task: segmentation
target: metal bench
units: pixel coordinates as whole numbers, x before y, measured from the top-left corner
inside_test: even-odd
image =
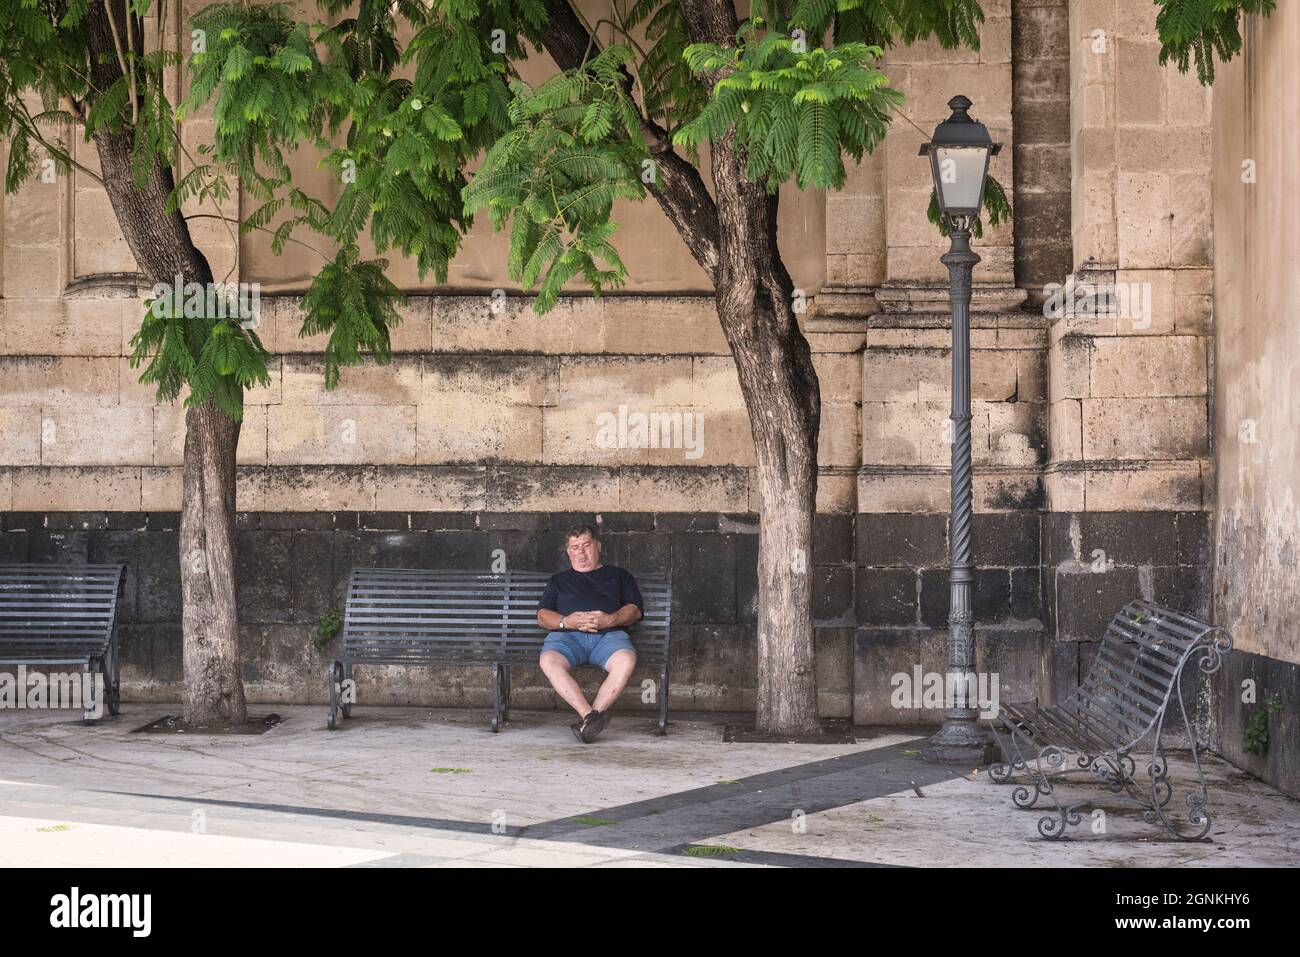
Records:
[[[86,675],[103,674],[106,703],[110,714],[119,714],[119,657],[116,612],[124,581],[122,565],[93,565],[59,566],[24,564],[0,564],[0,665],[47,665],[74,664],[82,666]],[[94,698],[83,701],[85,723],[93,723]]]
[[[523,571],[494,573],[466,570],[429,570],[353,568],[349,581],[342,632],[342,657],[332,662],[328,727],[336,729],[340,717],[350,717],[353,703],[344,690],[353,690],[353,667],[358,664],[488,666],[492,667],[493,706],[491,730],[496,733],[508,718],[512,665],[537,665],[546,633],[536,622],[537,607],[550,573]],[[636,577],[644,600],[644,618],[629,629],[638,657],[638,665],[659,668],[659,734],[666,733],[667,717],[671,603],[671,587],[665,576],[647,575]]]
[[[1061,806],[1051,780],[1069,774],[1089,774],[1112,791],[1138,803],[1148,824],[1159,822],[1180,840],[1198,840],[1208,834],[1212,821],[1206,810],[1207,787],[1182,691],[1182,676],[1191,660],[1206,674],[1216,671],[1232,643],[1227,631],[1145,600],[1132,601],[1111,620],[1093,663],[1078,690],[1058,706],[1042,707],[1035,703],[1003,705],[998,718],[1010,742],[1001,741],[1004,761],[990,767],[990,777],[1003,784],[1018,770],[1030,772],[1034,792],[1022,784],[1012,793],[1015,805],[1030,809],[1046,796],[1056,809],[1038,821],[1038,830],[1045,838],[1060,839],[1066,827],[1080,824],[1080,809],[1095,803],[1091,800]],[[1183,820],[1168,807],[1173,794],[1162,738],[1171,711],[1177,708],[1199,779],[1199,789],[1186,793],[1187,818]],[[1135,754],[1148,753],[1143,783],[1137,780]],[[1075,756],[1073,768],[1067,768],[1067,754]]]

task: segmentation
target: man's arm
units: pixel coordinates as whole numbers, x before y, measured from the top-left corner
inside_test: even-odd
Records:
[[[637,605],[629,603],[613,613],[606,613],[602,611],[577,612],[568,616],[566,622],[567,626],[586,632],[592,632],[623,627],[639,621],[643,616],[641,609]]]
[[[569,626],[571,622],[565,620],[565,616],[552,609],[542,608],[537,612],[537,621],[540,627],[547,630],[560,630]],[[570,615],[570,619],[574,616]]]
[[[539,609],[537,616],[539,626],[547,630],[576,630],[590,632],[606,629],[622,627],[634,623],[643,617],[641,609],[634,604],[628,604],[611,614],[600,611],[583,611],[570,613],[566,616],[561,616],[558,612],[548,609]]]
[[[558,612],[558,589],[555,576],[547,581],[540,600],[537,615],[537,622],[540,627],[549,631],[561,629],[564,616]]]

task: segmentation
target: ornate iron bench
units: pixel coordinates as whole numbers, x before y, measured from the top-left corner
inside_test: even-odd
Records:
[[[1021,783],[1012,794],[1016,806],[1032,809],[1042,797],[1050,800],[1056,811],[1039,819],[1038,830],[1045,838],[1060,839],[1066,827],[1080,824],[1080,809],[1093,804],[1092,800],[1061,806],[1051,780],[1069,774],[1088,774],[1139,805],[1148,824],[1159,822],[1180,840],[1198,840],[1208,834],[1212,821],[1206,810],[1207,787],[1182,692],[1182,675],[1193,660],[1206,675],[1217,670],[1232,641],[1223,629],[1139,599],[1128,604],[1110,622],[1096,658],[1078,690],[1059,705],[1016,704],[1003,706],[998,719],[1007,733],[1009,745],[991,724],[1003,751],[1003,761],[989,768],[991,778],[1005,784],[1017,770],[1030,772],[1033,790]],[[1199,790],[1189,790],[1185,797],[1187,812],[1185,822],[1168,807],[1173,794],[1162,738],[1171,710],[1177,708],[1199,779]],[[1137,779],[1135,753],[1149,753],[1143,783]],[[1074,768],[1067,768],[1067,755],[1074,755]]]
[[[512,665],[537,665],[546,632],[538,626],[535,612],[550,573],[522,571],[492,573],[464,570],[427,570],[354,568],[350,576],[342,632],[342,656],[331,665],[328,727],[335,729],[340,717],[350,717],[353,703],[344,693],[345,681],[350,687],[355,664],[488,666],[492,667],[493,706],[491,730],[496,733],[508,718]],[[659,734],[666,734],[670,640],[671,588],[665,576],[648,575],[636,577],[644,600],[644,618],[630,629],[640,665],[659,668]]]
[[[124,584],[123,565],[81,565],[59,566],[24,564],[4,564],[0,566],[0,665],[81,665],[86,675],[103,674],[105,703],[113,716],[119,713],[119,659],[116,611]],[[96,705],[93,697],[83,700],[84,722],[93,724]]]

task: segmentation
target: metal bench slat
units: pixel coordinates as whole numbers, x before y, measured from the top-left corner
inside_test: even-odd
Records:
[[[1119,689],[1100,682],[1092,694],[1096,702],[1106,708],[1108,717],[1127,733],[1136,736],[1146,725],[1146,721],[1154,721],[1155,711],[1150,715],[1144,715],[1135,711],[1124,697],[1124,693]]]
[[[1065,709],[1067,713],[1098,722],[1106,726],[1117,739],[1126,740],[1140,730],[1149,719],[1149,715],[1143,714],[1129,705],[1122,690],[1102,680],[1102,672],[1095,664],[1078,692],[1066,702]]]
[[[1178,669],[1178,661],[1161,649],[1137,647],[1141,650],[1133,651],[1128,650],[1128,642],[1116,638],[1102,642],[1101,649],[1107,651],[1113,659],[1131,661],[1135,664],[1139,664],[1156,674],[1159,681],[1172,682],[1176,676]]]
[[[1135,675],[1139,675],[1147,680],[1151,689],[1162,699],[1176,679],[1176,672],[1161,672],[1150,667],[1150,657],[1146,659],[1136,658],[1122,664],[1132,670]],[[1122,663],[1104,645],[1097,656],[1101,659],[1108,661],[1114,666],[1118,666]]]
[[[1051,713],[1051,709],[1043,708],[1031,704],[1007,705],[1005,710],[1024,726],[1030,738],[1036,740],[1049,737],[1055,740],[1061,740],[1073,747],[1086,747],[1085,737],[1075,735],[1077,729],[1062,722]]]
[[[1146,603],[1135,607],[1127,608],[1117,616],[1120,622],[1131,627],[1142,629],[1156,635],[1175,638],[1189,645],[1205,637],[1214,627],[1176,612]]]
[[[64,615],[62,616],[105,620],[111,619],[114,607],[105,608],[81,605],[29,603],[19,606],[0,603],[0,618],[19,619],[38,613],[46,617]]]
[[[1081,749],[1106,747],[1113,734],[1108,727],[1095,722],[1079,721],[1073,718],[1067,708],[1041,708],[1031,705],[1027,710],[1039,728],[1041,738]]]
[[[1092,741],[1094,747],[1109,748],[1116,747],[1116,743],[1127,739],[1129,731],[1116,722],[1114,715],[1107,710],[1099,709],[1095,699],[1075,696],[1063,703],[1059,709],[1059,724],[1063,729],[1072,730],[1083,735]]]
[[[1188,632],[1185,628],[1174,628],[1171,623],[1162,623],[1149,616],[1138,619],[1117,616],[1111,623],[1111,627],[1130,640],[1149,646],[1171,645],[1179,654],[1194,644],[1199,636]]]
[[[1119,665],[1111,660],[1099,655],[1099,659],[1107,668],[1100,674],[1114,690],[1133,695],[1141,703],[1147,706],[1152,714],[1158,713],[1164,702],[1167,686],[1163,689],[1155,688],[1145,684],[1127,667]]]
[[[1122,745],[1139,739],[1151,725],[1149,716],[1135,713],[1114,689],[1100,685],[1089,693],[1087,699],[1091,704],[1091,713],[1094,719],[1104,723],[1114,730],[1115,741]]]
[[[1115,680],[1150,693],[1157,705],[1163,702],[1166,693],[1173,682],[1173,676],[1151,678],[1155,685],[1145,684],[1138,681],[1139,667],[1137,656],[1126,656],[1113,647],[1104,645],[1099,650],[1094,665],[1097,672],[1096,677],[1108,676]]]

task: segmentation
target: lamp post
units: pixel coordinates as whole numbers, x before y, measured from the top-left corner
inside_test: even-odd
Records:
[[[949,270],[952,330],[951,445],[951,508],[949,536],[951,594],[944,724],[923,749],[924,760],[975,767],[991,762],[995,756],[991,735],[978,724],[978,704],[970,698],[974,660],[973,596],[975,572],[972,556],[972,491],[970,325],[972,269],[981,258],[970,249],[971,229],[982,205],[990,158],[1002,148],[991,140],[987,128],[967,115],[972,101],[960,94],[948,102],[953,114],[936,128],[933,139],[921,147],[920,155],[929,156],[938,204],[950,234],[950,250],[940,259]]]

